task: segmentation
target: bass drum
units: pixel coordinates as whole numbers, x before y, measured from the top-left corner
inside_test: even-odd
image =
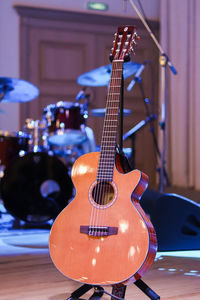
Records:
[[[57,158],[46,153],[40,152],[36,153],[29,153],[22,157],[19,157],[10,164],[6,169],[3,177],[1,181],[1,194],[5,207],[14,216],[29,223],[42,223],[55,218],[68,204],[73,192],[73,186],[71,178],[68,174],[68,170],[64,163],[63,163]]]

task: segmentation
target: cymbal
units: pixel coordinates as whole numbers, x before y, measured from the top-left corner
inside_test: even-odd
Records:
[[[108,64],[110,65],[103,66],[83,74],[78,77],[77,82],[79,84],[85,86],[104,86],[108,85],[110,80],[112,68],[112,64]],[[124,64],[123,73],[124,79],[126,79],[130,76],[136,73],[139,68],[140,68],[141,64],[133,62],[127,62],[125,63]]]
[[[39,89],[34,85],[33,84],[21,79],[4,77],[0,77],[0,101],[3,102],[25,102],[30,101],[37,97],[39,94]]]
[[[99,117],[103,117],[105,116],[106,108],[99,108],[97,109],[91,109],[90,111],[90,115],[92,116]],[[131,114],[131,110],[129,109],[123,109],[123,112],[124,116],[127,116]]]

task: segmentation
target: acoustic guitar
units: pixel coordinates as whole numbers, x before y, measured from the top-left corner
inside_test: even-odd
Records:
[[[60,272],[69,278],[78,282],[94,285],[112,285],[120,283],[129,284],[140,278],[150,267],[154,260],[157,247],[156,236],[152,225],[139,204],[139,200],[147,187],[148,177],[137,169],[128,173],[124,173],[119,155],[116,152],[116,147],[120,101],[120,93],[123,70],[123,64],[128,54],[135,44],[137,36],[134,26],[123,26],[118,28],[112,50],[112,70],[107,101],[100,152],[88,153],[78,158],[72,167],[72,178],[76,191],[76,196],[70,203],[58,216],[54,222],[50,233],[49,246],[52,261]]]

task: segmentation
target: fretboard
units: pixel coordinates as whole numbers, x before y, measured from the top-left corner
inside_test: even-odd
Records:
[[[120,100],[121,83],[123,71],[123,60],[113,60],[112,65],[112,70],[111,77],[107,99],[106,112],[104,121],[102,138],[101,142],[101,146],[99,162],[97,174],[97,181],[112,181],[113,177],[113,172],[115,160],[116,148],[118,127]]]

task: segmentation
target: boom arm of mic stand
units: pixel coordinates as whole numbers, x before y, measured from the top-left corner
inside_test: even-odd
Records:
[[[174,74],[176,75],[177,73],[177,71],[170,61],[168,56],[166,55],[164,50],[160,44],[159,43],[155,36],[148,25],[146,21],[141,14],[132,0],[129,0],[130,3],[133,8],[136,12],[143,24],[147,30],[149,34],[153,40],[159,50],[161,54],[161,56],[165,56],[167,59],[167,63],[169,67],[173,73]]]

